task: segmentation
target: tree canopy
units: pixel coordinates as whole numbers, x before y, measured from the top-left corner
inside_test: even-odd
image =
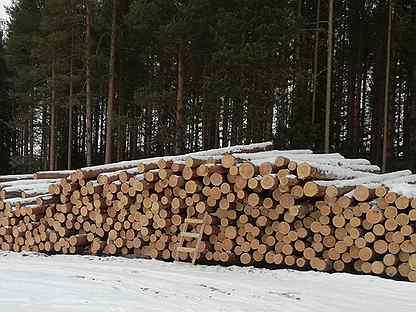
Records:
[[[0,120],[1,172],[23,172],[51,168],[80,167],[88,163],[102,163],[105,159],[107,125],[111,121],[111,160],[135,159],[152,155],[165,155],[238,144],[272,140],[281,148],[310,148],[321,152],[324,147],[325,95],[326,86],[328,1],[220,0],[127,0],[112,1],[90,0],[15,0],[8,11],[10,17],[0,52]],[[384,85],[389,80],[387,155],[389,169],[416,168],[416,35],[416,3],[409,0],[335,1],[330,131],[330,148],[347,156],[366,157],[379,164],[382,160],[383,145]],[[391,74],[386,77],[389,4],[392,8]],[[114,16],[113,5],[119,6]]]

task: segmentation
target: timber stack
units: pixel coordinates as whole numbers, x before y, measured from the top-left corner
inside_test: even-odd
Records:
[[[190,232],[195,233],[181,238],[181,228],[187,218],[205,219],[202,241],[198,246],[197,260],[202,263],[215,263],[308,269],[330,272],[357,272],[416,281],[416,176],[407,170],[384,174],[379,174],[380,168],[363,159],[348,159],[339,154],[315,154],[308,150],[272,150],[272,144],[266,142],[181,155],[145,159],[84,168],[74,171],[52,172],[39,172],[33,175],[0,177],[0,249],[7,251],[32,251],[49,253],[136,256],[170,261],[177,258],[185,262],[191,258],[188,251],[195,247],[195,237],[202,229],[199,223]],[[180,240],[184,247],[185,253],[176,250]]]

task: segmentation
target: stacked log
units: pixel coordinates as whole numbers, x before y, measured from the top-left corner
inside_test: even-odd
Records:
[[[177,156],[163,157],[85,168],[69,173],[65,178],[51,173],[37,176],[48,178],[61,178],[58,182],[48,184],[49,195],[37,193],[26,186],[24,192],[35,195],[18,199],[6,197],[1,203],[0,240],[2,250],[26,250],[52,253],[75,254],[133,255],[170,261],[175,258],[181,231],[185,218],[201,218],[207,211],[208,217],[198,255],[200,262],[308,269],[330,272],[359,272],[416,281],[416,235],[415,231],[416,211],[416,178],[409,170],[379,175],[379,168],[362,159],[347,159],[339,154],[312,154],[310,150],[286,151],[268,151],[270,144],[242,146]],[[184,239],[184,247],[192,248],[201,225],[196,225]],[[181,252],[176,256],[183,261],[190,259],[189,253]]]

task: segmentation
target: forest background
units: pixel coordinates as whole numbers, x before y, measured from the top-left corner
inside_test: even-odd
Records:
[[[387,171],[405,168],[416,169],[416,0],[292,0],[286,1],[264,0],[105,0],[13,0],[7,11],[8,15],[2,27],[0,53],[0,173],[18,173],[81,167],[87,165],[159,155],[168,155],[238,144],[273,140],[277,148],[308,148],[318,151],[340,152],[349,157],[369,158],[373,163],[382,165],[384,158]],[[333,3],[333,27],[328,23]]]

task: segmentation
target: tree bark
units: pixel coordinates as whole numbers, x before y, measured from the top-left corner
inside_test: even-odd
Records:
[[[73,115],[73,44],[74,39],[73,28],[71,30],[71,49],[70,62],[69,93],[69,102],[68,123],[68,132],[67,153],[67,169],[70,170],[72,166],[72,137]]]
[[[387,22],[387,11],[384,4],[380,3],[377,9],[377,22],[381,31],[377,32],[380,39],[376,41],[375,58],[375,76],[373,90],[374,101],[372,109],[371,132],[371,160],[378,164],[382,164],[382,156],[383,142],[382,138],[383,128],[384,102],[385,81],[386,59],[386,42],[385,38]]]
[[[33,161],[34,159],[34,118],[34,104],[30,109],[29,128],[29,152],[30,160]],[[33,97],[33,93],[32,96],[32,103],[34,103]]]
[[[117,71],[116,69],[118,53],[118,27],[119,29],[118,20],[118,0],[113,0],[112,19],[111,51],[110,54],[109,75],[108,92],[107,114],[106,127],[106,142],[105,159],[105,163],[110,163],[113,159],[113,140],[114,120],[113,120],[115,108],[116,93]]]
[[[132,107],[131,105],[131,110],[132,116],[129,116],[129,155],[128,155],[130,159],[135,159],[137,155],[138,131],[138,125],[137,118],[138,120],[137,112],[136,99],[136,95],[135,93],[133,100]]]
[[[387,165],[387,161],[391,152],[389,149],[389,120],[388,116],[389,112],[389,94],[390,70],[391,48],[391,35],[392,13],[392,5],[391,0],[387,0],[388,19],[387,34],[386,60],[385,88],[384,89],[384,108],[383,139],[383,148],[382,167],[382,171],[386,173]]]
[[[182,154],[184,151],[184,102],[183,104],[184,98],[184,52],[182,47],[179,47],[178,51],[177,60],[177,88],[176,111],[176,128],[175,151],[176,154]]]
[[[320,12],[320,0],[317,0],[316,19],[316,23],[315,28],[316,26],[314,49],[313,75],[313,88],[312,103],[311,124],[314,125],[316,120],[316,108],[317,86],[318,65],[319,57],[319,46]]]
[[[145,119],[144,136],[144,152],[146,156],[147,156],[151,155],[153,151],[152,146],[152,135],[153,121],[152,110],[149,106],[151,105],[147,104],[144,109],[144,110],[143,114]]]
[[[363,32],[364,3],[359,1],[352,1],[351,18],[351,61],[352,65],[349,82],[349,95],[350,117],[349,119],[351,131],[350,137],[351,136],[350,144],[352,154],[356,155],[360,152],[361,132],[360,130],[361,126],[361,114],[360,109],[362,88],[361,87],[361,80],[363,69],[362,62],[363,52],[363,37],[366,35]]]
[[[50,126],[50,142],[49,165],[49,170],[52,171],[56,170],[55,164],[56,162],[56,115],[55,102],[56,98],[55,81],[55,60],[54,56],[52,60],[52,64],[51,87],[51,91],[50,114],[51,121]]]
[[[86,157],[87,161],[87,167],[92,165],[92,118],[91,95],[91,70],[90,66],[91,52],[91,16],[90,5],[89,0],[86,0],[86,137],[87,153]]]
[[[291,120],[292,126],[295,130],[293,139],[296,147],[309,145],[309,131],[307,131],[310,124],[310,116],[309,111],[310,105],[305,105],[307,104],[305,100],[307,90],[304,52],[305,38],[303,34],[304,2],[303,0],[297,0],[296,19],[297,28],[296,35],[294,39],[294,54],[293,56],[295,62],[293,74],[294,72],[293,93],[294,99],[293,112]]]
[[[409,64],[407,68],[408,76],[407,81],[407,85],[409,86],[407,94],[407,104],[405,105],[404,124],[404,137],[405,155],[405,159],[409,159],[409,165],[413,167],[416,165],[416,135],[415,137],[416,129],[416,65]]]
[[[330,148],[331,114],[331,99],[332,91],[331,93],[332,77],[332,68],[333,46],[333,14],[334,0],[329,0],[329,6],[328,29],[328,41],[327,70],[327,75],[326,98],[325,121],[325,132],[324,149],[325,153],[329,153]]]
[[[48,114],[47,109],[47,105],[43,103],[42,108],[42,137],[41,148],[41,152],[42,170],[47,170],[48,166],[48,137],[47,116]]]

